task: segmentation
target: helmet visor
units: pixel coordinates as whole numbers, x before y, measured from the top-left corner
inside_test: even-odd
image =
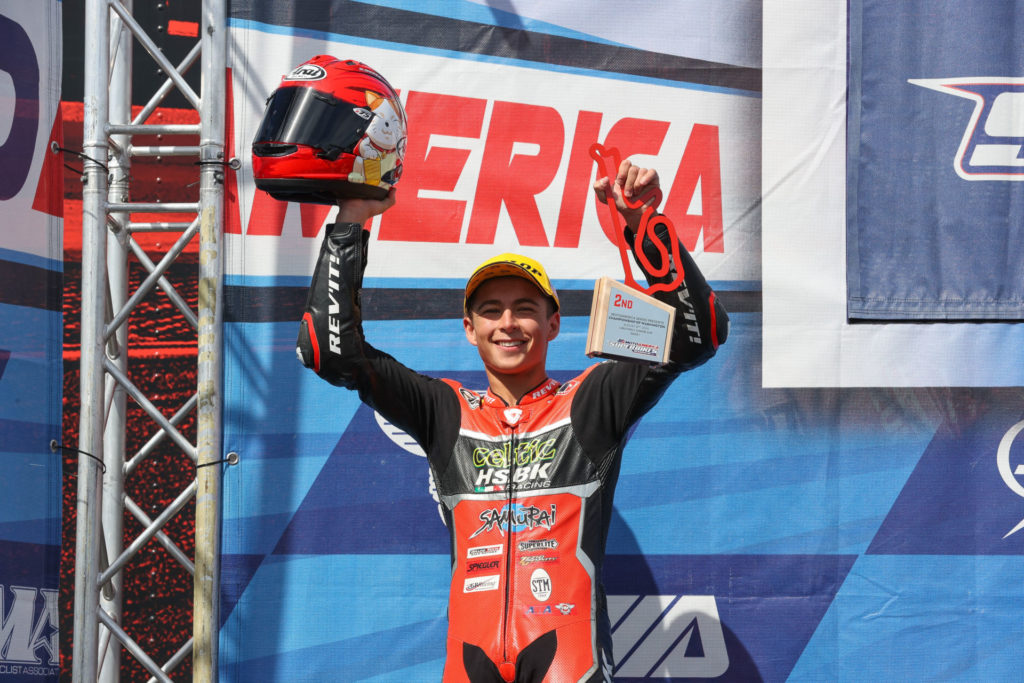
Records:
[[[319,149],[323,155],[333,159],[343,152],[350,154],[365,132],[374,115],[369,109],[361,108],[310,87],[278,88],[269,99],[262,123],[254,141],[254,153],[260,156],[272,156],[285,151],[275,152],[276,145],[305,145]]]

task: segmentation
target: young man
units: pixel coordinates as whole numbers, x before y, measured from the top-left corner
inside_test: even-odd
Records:
[[[357,390],[363,401],[415,438],[426,453],[451,539],[451,576],[445,681],[512,682],[612,681],[611,632],[600,574],[625,436],[633,425],[658,400],[677,375],[708,360],[728,335],[728,315],[681,244],[680,257],[660,278],[647,272],[648,282],[672,282],[680,269],[685,275],[677,289],[656,296],[678,308],[670,362],[660,367],[613,361],[595,364],[564,385],[546,376],[546,353],[560,326],[559,298],[541,264],[526,257],[505,253],[482,264],[469,278],[465,291],[463,324],[467,338],[479,351],[489,385],[486,391],[471,390],[454,381],[421,376],[368,344],[362,336],[359,296],[368,240],[363,224],[395,203],[393,190],[385,200],[341,200],[338,221],[327,230],[297,340],[300,360],[329,382]],[[603,201],[613,201],[626,222],[627,242],[631,244],[644,208],[630,208],[626,200],[658,185],[657,173],[624,161],[613,184],[599,179],[594,189]],[[660,264],[667,234],[661,234],[661,251],[648,237],[642,247],[650,263]]]

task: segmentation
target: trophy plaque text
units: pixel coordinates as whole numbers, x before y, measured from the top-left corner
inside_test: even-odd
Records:
[[[675,314],[675,308],[631,287],[605,276],[599,279],[595,285],[586,349],[587,356],[606,358],[659,365],[668,362]]]

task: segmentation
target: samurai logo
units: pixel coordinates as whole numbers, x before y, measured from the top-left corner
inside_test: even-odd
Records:
[[[1024,78],[970,77],[941,79],[908,79],[911,84],[971,100],[976,104],[965,131],[954,161],[955,172],[964,180],[1024,180]]]
[[[484,509],[478,517],[483,523],[469,538],[471,539],[484,532],[497,528],[500,534],[504,536],[506,529],[510,528],[515,533],[540,527],[550,530],[555,523],[556,513],[556,505],[551,503],[549,511],[533,506],[523,506],[518,503],[497,508]]]

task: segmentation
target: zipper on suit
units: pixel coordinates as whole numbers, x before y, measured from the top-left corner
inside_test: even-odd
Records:
[[[516,461],[516,434],[518,424],[510,427],[510,440],[507,490],[508,494],[507,501],[508,511],[506,523],[507,540],[505,576],[505,597],[503,611],[503,630],[502,637],[504,662],[509,662],[509,626],[511,607],[511,589],[513,577],[513,525],[515,493],[514,476]]]

